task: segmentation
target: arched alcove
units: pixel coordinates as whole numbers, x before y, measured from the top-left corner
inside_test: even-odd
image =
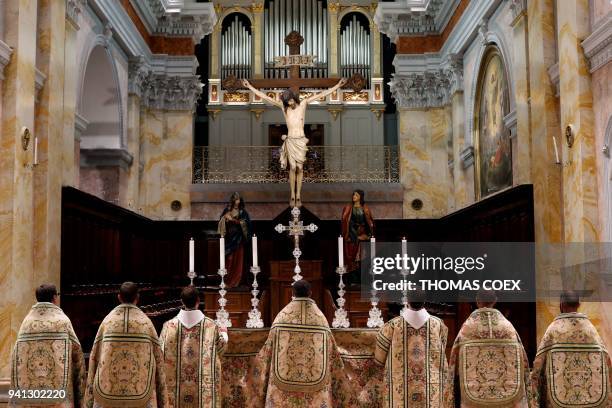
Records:
[[[87,127],[82,131],[80,145],[82,150],[97,149],[119,149],[123,147],[122,132],[121,104],[118,80],[112,57],[108,50],[101,45],[95,45],[91,51],[86,65],[81,91],[79,113],[88,123]]]

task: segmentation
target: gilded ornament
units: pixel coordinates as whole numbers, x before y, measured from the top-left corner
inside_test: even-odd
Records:
[[[250,100],[250,94],[245,92],[226,92],[223,97],[223,101],[227,103],[248,103]]]

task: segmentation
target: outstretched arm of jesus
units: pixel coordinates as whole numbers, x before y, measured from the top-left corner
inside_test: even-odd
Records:
[[[242,81],[242,85],[247,88],[256,95],[260,97],[263,100],[269,103],[282,109],[283,107],[282,103],[272,98],[271,98],[264,93],[255,88],[250,84],[248,80],[244,79]]]
[[[343,77],[335,86],[326,90],[311,96],[305,99],[304,102],[308,104],[309,103],[313,102],[321,98],[324,98],[331,94],[347,83],[347,80]]]

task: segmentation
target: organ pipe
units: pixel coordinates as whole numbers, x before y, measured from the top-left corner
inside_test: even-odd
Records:
[[[233,19],[228,23],[227,27],[222,34],[221,43],[221,58],[222,78],[233,75],[239,78],[246,78],[250,77],[252,54],[252,36],[247,25],[244,24],[237,15],[233,15]]]
[[[365,77],[368,85],[370,80],[370,68],[371,56],[370,35],[368,31],[368,27],[363,25],[357,18],[356,14],[353,14],[347,25],[343,29],[341,33],[340,44],[340,61],[342,76],[349,77],[358,72]]]

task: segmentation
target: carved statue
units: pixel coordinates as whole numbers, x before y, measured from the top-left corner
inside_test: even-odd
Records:
[[[344,207],[342,213],[341,228],[344,241],[344,258],[347,264],[347,273],[351,273],[359,270],[361,259],[360,243],[367,241],[374,235],[374,221],[370,209],[365,203],[365,194],[363,190],[354,190],[352,197],[352,202]]]
[[[290,207],[301,206],[301,192],[303,177],[303,166],[306,156],[308,139],[305,137],[304,128],[304,121],[307,105],[319,99],[324,98],[334,92],[347,83],[346,79],[342,78],[335,86],[324,91],[313,95],[305,99],[300,102],[299,95],[295,92],[289,89],[285,90],[281,97],[281,101],[275,100],[252,86],[248,80],[242,80],[242,85],[247,88],[261,99],[269,103],[282,109],[288,130],[287,135],[283,135],[283,144],[281,150],[280,163],[283,170],[289,163],[289,179],[291,195],[290,203]]]

